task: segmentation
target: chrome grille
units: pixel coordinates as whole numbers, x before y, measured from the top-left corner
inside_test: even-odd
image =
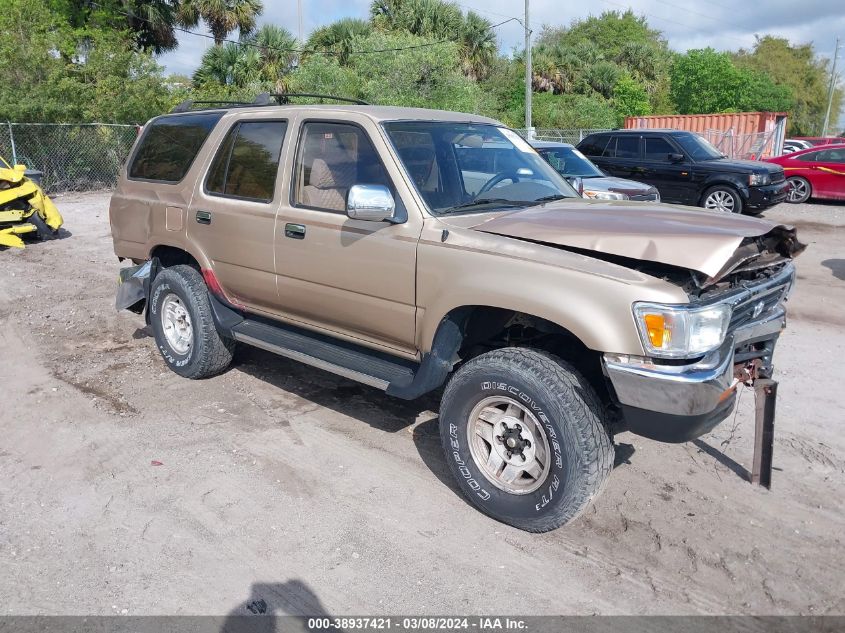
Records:
[[[635,201],[659,201],[659,195],[656,193],[652,193],[648,194],[639,194],[630,196],[630,200]]]
[[[759,294],[734,306],[729,328],[731,330],[741,327],[766,316],[773,310],[774,310],[783,299],[789,287],[789,283],[787,283],[770,289],[764,293]]]

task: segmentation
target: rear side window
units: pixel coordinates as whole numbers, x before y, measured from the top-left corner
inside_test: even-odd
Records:
[[[580,151],[588,156],[601,156],[607,145],[610,138],[609,136],[603,136],[591,135],[584,139],[578,146],[579,151]]]
[[[621,135],[615,138],[617,139],[615,158],[627,158],[634,159],[639,158],[639,137],[631,135]]]
[[[222,112],[160,117],[148,125],[128,169],[128,178],[158,181],[173,183],[180,181],[186,174],[200,149],[214,127],[222,116]]]
[[[659,161],[668,162],[669,153],[678,153],[669,142],[662,138],[656,137],[647,137],[644,139],[645,145],[645,152],[644,159],[652,161]]]
[[[234,197],[264,202],[271,202],[273,196],[281,149],[287,126],[286,121],[254,121],[238,123],[234,126],[221,144],[209,170],[205,185],[206,191],[211,194]]]

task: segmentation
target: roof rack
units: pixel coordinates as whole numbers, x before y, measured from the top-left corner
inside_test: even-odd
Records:
[[[172,113],[181,113],[191,111],[197,104],[209,104],[213,106],[212,108],[201,108],[204,109],[209,109],[224,108],[233,106],[237,106],[241,107],[246,106],[253,105],[252,103],[236,101],[216,100],[202,100],[198,101],[186,100],[181,102],[170,111]]]
[[[285,105],[290,103],[290,98],[316,98],[321,100],[325,99],[361,105],[371,105],[367,102],[359,99],[329,95],[310,93],[261,93],[256,98],[252,105],[273,105],[273,101],[279,105]]]
[[[240,107],[282,105],[290,104],[290,98],[314,98],[322,100],[326,99],[360,105],[370,105],[369,103],[358,99],[312,93],[265,93],[258,94],[252,102],[217,100],[202,100],[198,101],[188,100],[183,101],[172,109],[170,113],[182,113],[194,110],[196,105],[206,105],[211,107],[198,109],[222,109],[232,107]]]

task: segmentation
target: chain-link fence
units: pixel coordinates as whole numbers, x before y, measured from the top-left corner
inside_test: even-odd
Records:
[[[573,144],[573,145],[578,143],[591,133],[605,131],[609,131],[606,129],[565,129],[543,128],[533,128],[533,140],[563,142]],[[517,129],[516,131],[525,138],[529,138],[529,129]]]
[[[138,127],[133,125],[107,124],[62,124],[0,123],[0,153],[7,161],[25,165],[43,172],[42,187],[49,193],[57,193],[65,191],[86,191],[111,188],[116,184],[119,169],[126,159],[138,133]]]
[[[780,149],[776,147],[776,131],[751,133],[747,134],[737,134],[730,130],[725,131],[710,129],[705,131],[701,135],[728,157],[737,159],[758,160],[763,157],[780,155]]]

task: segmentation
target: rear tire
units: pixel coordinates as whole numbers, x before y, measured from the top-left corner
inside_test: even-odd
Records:
[[[797,176],[793,176],[788,179],[788,182],[793,186],[787,197],[787,202],[792,203],[805,203],[812,195],[812,184],[804,178]]]
[[[743,203],[737,191],[731,187],[724,185],[716,185],[706,190],[702,198],[701,206],[709,210],[740,214],[743,212]]]
[[[455,373],[444,392],[440,414],[441,441],[451,470],[464,494],[483,512],[500,521],[530,532],[544,532],[572,522],[601,490],[613,466],[614,450],[611,438],[602,420],[603,408],[592,387],[571,366],[545,351],[523,348],[505,348],[481,355],[468,362]]]
[[[167,364],[176,373],[189,379],[200,379],[218,374],[228,367],[231,362],[235,346],[235,341],[220,335],[216,328],[212,315],[207,288],[200,273],[193,267],[186,265],[176,265],[161,271],[154,279],[150,290],[149,307],[150,322],[159,351]]]

